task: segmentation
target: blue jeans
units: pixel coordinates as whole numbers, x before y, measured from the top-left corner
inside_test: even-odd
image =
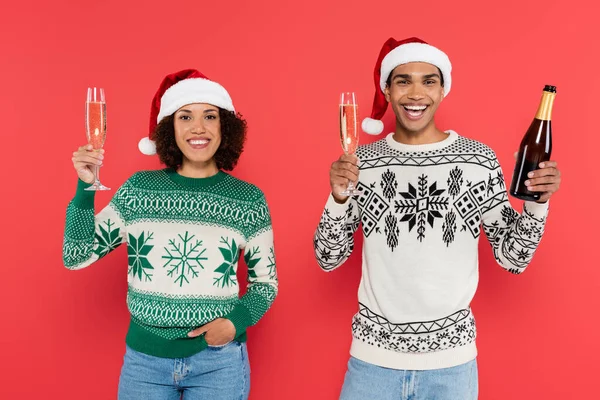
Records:
[[[478,383],[477,364],[476,360],[454,367],[434,370],[398,370],[381,367],[351,357],[348,363],[348,368],[339,400],[364,400],[368,399],[385,400],[476,400],[478,396]]]
[[[205,399],[224,400],[244,400],[248,398],[250,387],[250,372],[246,344],[235,341],[220,347],[210,347],[190,357],[173,359],[156,357],[135,351],[127,346],[120,378],[118,392],[118,400],[180,400],[183,393],[183,400],[201,400]]]

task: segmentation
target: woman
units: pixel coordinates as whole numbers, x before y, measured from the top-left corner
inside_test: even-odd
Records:
[[[128,306],[131,316],[119,386],[119,399],[179,399],[183,393],[183,399],[245,399],[249,393],[249,367],[246,346],[246,328],[254,324],[266,313],[278,292],[270,214],[264,195],[259,189],[224,172],[234,168],[242,151],[246,133],[246,122],[236,113],[229,95],[222,86],[194,70],[183,70],[165,77],[151,104],[150,138],[141,139],[140,150],[147,155],[157,153],[166,169],[137,172],[119,188],[111,201],[101,212],[94,216],[94,192],[83,190],[94,181],[93,167],[102,164],[103,152],[93,152],[90,146],[83,146],[74,153],[73,162],[79,178],[76,194],[68,206],[63,256],[65,267],[79,270],[90,265],[125,242],[128,249]],[[236,272],[241,248],[248,268],[248,289],[245,295],[239,299]]]

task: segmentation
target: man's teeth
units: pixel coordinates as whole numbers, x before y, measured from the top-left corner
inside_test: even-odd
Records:
[[[402,106],[407,110],[412,111],[421,111],[425,110],[427,106],[423,105],[419,106],[406,105]]]
[[[192,145],[203,145],[208,143],[210,141],[206,140],[189,140],[189,143]]]

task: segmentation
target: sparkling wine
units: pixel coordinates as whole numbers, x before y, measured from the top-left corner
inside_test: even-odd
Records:
[[[513,177],[510,189],[510,194],[518,199],[530,201],[536,201],[540,199],[542,193],[529,191],[525,183],[528,178],[528,173],[539,168],[539,163],[550,160],[552,148],[552,134],[551,117],[553,105],[556,94],[556,86],[545,85],[537,113],[522,140],[514,170]]]
[[[103,147],[106,137],[106,102],[86,102],[86,130],[88,141],[93,147],[94,150],[99,150]]]
[[[358,106],[354,104],[340,104],[340,138],[342,147],[345,153],[352,154],[355,152],[358,145],[358,126],[357,122],[358,110]]]

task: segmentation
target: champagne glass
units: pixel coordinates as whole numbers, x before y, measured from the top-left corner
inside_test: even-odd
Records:
[[[343,92],[340,96],[340,103],[339,107],[340,117],[340,135],[341,145],[344,152],[346,155],[354,154],[357,148],[359,139],[358,122],[358,105],[357,105],[354,92]],[[340,193],[341,195],[350,196],[358,195],[359,191],[355,187],[352,181],[350,181],[346,190]]]
[[[106,106],[104,92],[102,88],[87,88],[86,113],[86,132],[88,143],[92,145],[94,151],[98,151],[102,149],[106,138]],[[102,184],[99,179],[99,166],[95,165],[94,168],[95,181],[91,186],[85,189],[90,191],[111,190]]]

